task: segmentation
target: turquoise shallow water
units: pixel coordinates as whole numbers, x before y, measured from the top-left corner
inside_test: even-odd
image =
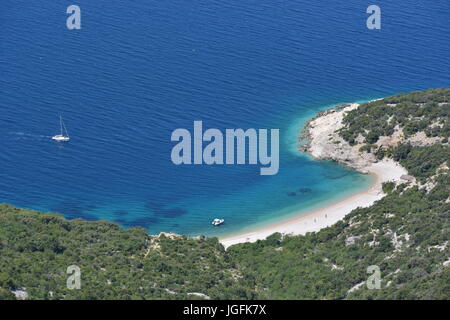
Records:
[[[298,209],[306,210],[343,197],[367,187],[371,178],[332,163],[314,161],[296,152],[297,132],[303,122],[318,111],[335,104],[382,97],[401,92],[450,85],[449,61],[450,47],[448,28],[450,6],[448,1],[378,1],[383,11],[383,29],[375,32],[365,28],[366,7],[356,0],[321,3],[302,1],[177,1],[77,1],[82,10],[82,30],[69,32],[65,27],[66,8],[71,2],[4,0],[0,12],[0,201],[20,206],[61,213],[68,218],[105,219],[116,222],[125,227],[142,226],[152,233],[164,231],[196,235],[200,234],[215,235],[233,232],[285,218]],[[280,173],[275,176],[259,176],[259,166],[174,166],[170,160],[170,133],[177,128],[192,128],[193,120],[203,120],[204,126],[224,130],[228,128],[280,128]],[[58,113],[63,114],[72,139],[67,145],[57,145],[49,139],[58,129]],[[226,218],[226,224],[213,229],[209,222],[216,217]]]

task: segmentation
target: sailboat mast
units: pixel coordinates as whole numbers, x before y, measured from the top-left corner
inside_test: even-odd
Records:
[[[69,135],[66,127],[63,121],[63,126],[67,137],[69,137]]]
[[[62,136],[63,134],[63,126],[62,121],[62,117],[60,114],[60,130]]]

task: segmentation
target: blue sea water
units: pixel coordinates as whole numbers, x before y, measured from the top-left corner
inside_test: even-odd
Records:
[[[126,227],[141,226],[153,234],[163,231],[197,235],[216,235],[233,232],[289,216],[292,212],[312,208],[356,192],[370,184],[370,178],[333,163],[314,161],[296,151],[298,131],[303,123],[317,112],[334,104],[382,97],[407,91],[450,86],[450,2],[443,0],[375,1],[382,8],[382,30],[366,29],[366,8],[373,3],[359,0],[336,1],[275,0],[107,1],[2,0],[0,11],[0,201],[24,207],[61,213],[68,218],[107,219]],[[177,128],[192,128],[193,120],[202,120],[205,128],[279,128],[281,133],[280,172],[274,176],[259,176],[259,166],[174,166],[170,160],[170,133]],[[82,30],[66,29],[66,9],[71,3],[81,7]],[[56,144],[49,138],[59,130],[58,115],[63,115],[72,140],[66,144]],[[209,222],[216,217],[226,218],[226,224],[214,229]]]

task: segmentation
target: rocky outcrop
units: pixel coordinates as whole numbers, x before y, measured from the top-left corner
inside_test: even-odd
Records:
[[[363,144],[352,146],[341,137],[338,132],[343,126],[343,118],[346,113],[356,108],[360,105],[355,103],[351,104],[341,105],[329,110],[318,113],[316,117],[308,121],[301,133],[299,150],[306,152],[316,159],[323,160],[330,160],[339,162],[357,170],[363,173],[367,173],[366,168],[377,161],[373,154],[358,151]]]

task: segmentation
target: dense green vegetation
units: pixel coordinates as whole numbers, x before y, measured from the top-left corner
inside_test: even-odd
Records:
[[[412,147],[409,145],[400,144],[393,152],[393,158],[401,163],[401,165],[407,169],[411,174],[423,181],[435,174],[437,169],[444,163],[443,159],[447,159],[447,165],[450,158],[450,149],[448,146],[444,146],[437,144],[426,147]]]
[[[149,237],[143,229],[137,228],[123,230],[115,224],[104,221],[92,222],[77,220],[67,220],[60,216],[52,214],[19,209],[6,205],[0,205],[0,289],[0,298],[12,297],[11,291],[25,287],[30,299],[37,299],[116,299],[172,299],[197,298],[187,293],[202,293],[216,299],[233,298],[255,298],[251,285],[247,284],[233,264],[228,261],[223,248],[215,238],[190,239],[183,237],[170,238],[165,236]],[[81,268],[81,290],[68,290],[65,282],[69,276],[66,272],[69,265],[76,265]]]
[[[365,103],[354,110],[350,111],[344,119],[345,127],[340,131],[340,135],[352,145],[356,144],[359,134],[367,145],[375,143],[380,136],[391,136],[394,132],[397,125],[401,129],[406,138],[420,131],[424,131],[428,137],[442,137],[443,141],[447,141],[450,136],[450,89],[432,89],[424,91],[397,95],[392,97]]]
[[[385,183],[382,188],[388,195],[370,207],[356,209],[335,225],[304,236],[283,236],[275,234],[263,241],[232,246],[226,252],[216,238],[190,238],[168,235],[150,236],[141,228],[123,230],[115,224],[104,221],[92,222],[65,219],[58,215],[21,209],[6,205],[0,205],[0,299],[15,299],[18,291],[26,292],[29,299],[197,299],[205,298],[220,299],[449,299],[450,287],[450,249],[448,244],[450,233],[450,169],[450,145],[440,142],[425,146],[414,146],[409,143],[402,143],[383,152],[380,157],[391,157],[400,162],[418,181],[400,184]],[[434,110],[428,120],[442,119],[446,111],[435,110],[432,106],[445,100],[450,90],[428,90],[421,94],[401,95],[386,99],[387,103],[395,103],[408,114],[407,104],[415,111],[414,101],[424,103]],[[70,290],[66,287],[67,269],[72,264],[81,268],[81,289]],[[369,289],[366,285],[368,266],[377,266],[381,274],[381,289]],[[356,132],[368,135],[364,129],[355,127],[354,119],[366,116],[353,113],[342,132],[349,132],[349,137],[355,137]],[[371,103],[365,106],[367,114],[377,114],[383,104]],[[447,113],[443,128],[449,121]],[[372,131],[376,128],[364,122]],[[448,135],[444,129],[439,135]]]

